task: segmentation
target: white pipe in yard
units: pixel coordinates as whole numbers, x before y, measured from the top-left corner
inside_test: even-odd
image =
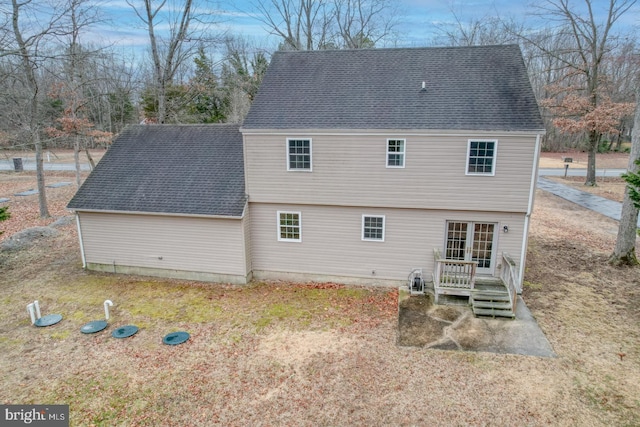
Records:
[[[34,311],[34,305],[35,304],[31,303],[27,305],[27,310],[29,314],[31,319],[31,323],[34,324],[37,319],[36,319]]]
[[[110,300],[105,300],[104,303],[105,317],[107,321],[109,318],[109,311],[108,307],[111,306],[113,306],[113,302]]]
[[[40,310],[39,303],[36,299],[34,302],[35,312],[36,310],[37,319],[40,319],[42,317],[41,314]]]

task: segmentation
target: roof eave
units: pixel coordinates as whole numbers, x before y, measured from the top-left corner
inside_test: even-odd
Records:
[[[112,210],[89,209],[75,208],[66,208],[75,214],[84,212],[89,213],[121,214],[130,215],[164,216],[175,217],[203,218],[212,219],[244,219],[246,212],[246,206],[241,215],[215,215],[199,214],[177,213],[154,212],[136,211]]]
[[[352,134],[373,135],[403,134],[424,135],[431,135],[435,136],[444,135],[458,135],[465,136],[483,134],[522,134],[531,135],[546,134],[545,128],[525,129],[514,129],[510,130],[504,129],[489,130],[485,129],[413,129],[409,128],[369,129],[357,128],[359,129],[339,128],[240,128],[242,135],[255,134],[284,134],[288,135],[299,134],[309,135],[313,134],[336,135]]]

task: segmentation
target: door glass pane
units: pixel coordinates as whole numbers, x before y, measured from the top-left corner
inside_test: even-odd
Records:
[[[474,223],[474,230],[473,246],[472,257],[472,261],[478,261],[478,268],[491,268],[492,249],[494,234],[494,228],[495,224],[485,223]]]
[[[468,224],[461,222],[449,222],[447,228],[447,235],[445,259],[464,260],[465,258],[465,253],[467,237],[467,232]]]

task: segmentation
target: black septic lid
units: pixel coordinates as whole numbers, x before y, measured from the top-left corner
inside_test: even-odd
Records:
[[[107,321],[93,321],[88,323],[81,327],[81,332],[86,334],[90,334],[98,332],[103,330],[108,326]]]
[[[174,332],[167,335],[163,338],[163,343],[169,345],[176,345],[181,344],[188,340],[190,336],[189,333],[185,332]]]
[[[34,326],[43,327],[50,326],[56,324],[62,320],[62,315],[58,314],[52,314],[41,317],[34,322]]]
[[[138,327],[134,325],[126,325],[119,328],[118,328],[112,332],[112,336],[115,338],[126,338],[131,336],[137,333],[138,331]]]

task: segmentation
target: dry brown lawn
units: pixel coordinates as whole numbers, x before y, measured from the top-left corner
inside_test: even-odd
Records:
[[[332,284],[257,283],[244,287],[93,273],[82,270],[75,225],[60,227],[58,236],[41,240],[29,249],[0,253],[0,370],[3,374],[0,403],[69,403],[72,426],[173,426],[322,425],[374,426],[403,425],[472,426],[635,426],[640,425],[640,270],[612,268],[605,262],[615,240],[616,222],[538,191],[531,230],[524,298],[559,357],[547,358],[397,347],[397,291],[392,289],[348,287]],[[25,306],[37,298],[44,314],[63,313],[63,322],[48,328],[31,327]],[[78,332],[85,322],[104,317],[102,303],[106,298],[114,301],[110,328],[93,336]],[[166,332],[187,330],[192,336],[184,345],[172,347],[160,343]],[[109,335],[115,326],[137,324],[141,332],[130,338],[118,341]],[[0,174],[1,183],[16,175]]]

